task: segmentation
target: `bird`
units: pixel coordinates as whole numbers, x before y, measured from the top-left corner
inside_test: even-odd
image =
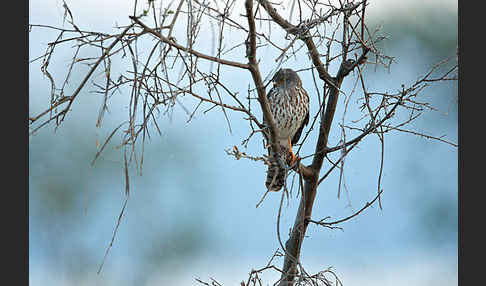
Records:
[[[278,155],[290,166],[295,162],[296,158],[291,147],[296,144],[300,138],[304,127],[309,123],[309,98],[308,94],[302,86],[302,82],[298,74],[294,70],[287,68],[283,68],[278,70],[272,79],[274,85],[267,94],[267,98],[269,105],[277,130],[277,140],[281,150],[280,154],[276,154],[272,149],[271,144],[268,144],[270,135],[268,131],[269,125],[263,115],[263,123],[267,131],[262,133],[267,140],[270,162],[268,166],[266,182],[265,183],[267,190],[277,192],[282,188],[285,182],[286,174],[286,170],[277,160],[275,156]]]

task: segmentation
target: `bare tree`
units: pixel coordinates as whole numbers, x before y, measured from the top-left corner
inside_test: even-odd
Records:
[[[231,133],[230,113],[241,113],[251,131],[241,144],[245,148],[250,140],[270,138],[263,145],[261,154],[250,155],[235,146],[225,151],[231,156],[259,161],[266,165],[272,159],[264,155],[264,147],[269,145],[278,153],[277,132],[266,94],[266,88],[275,73],[291,59],[299,57],[305,67],[297,71],[312,74],[313,82],[304,83],[309,91],[312,85],[311,101],[318,102],[319,110],[310,116],[309,126],[297,151],[298,159],[292,166],[283,166],[298,177],[296,186],[300,203],[289,238],[283,243],[280,234],[280,217],[283,203],[295,185],[283,187],[277,219],[277,238],[281,245],[264,268],[252,271],[244,285],[262,285],[259,276],[263,271],[278,271],[281,276],[276,285],[341,285],[340,280],[329,268],[313,275],[306,271],[300,258],[304,238],[309,222],[328,228],[339,228],[339,224],[354,218],[375,203],[380,204],[385,135],[393,131],[411,133],[458,147],[446,139],[409,130],[407,126],[434,107],[421,99],[421,93],[431,84],[444,84],[457,79],[457,63],[449,59],[440,62],[410,85],[397,87],[394,93],[369,90],[365,83],[367,66],[390,68],[393,58],[385,55],[378,49],[378,43],[385,39],[378,30],[370,30],[366,23],[366,8],[369,1],[333,1],[295,0],[280,4],[264,0],[184,1],[147,1],[134,4],[132,14],[127,17],[127,24],[116,28],[113,34],[86,30],[74,22],[74,14],[64,1],[65,19],[71,28],[31,24],[29,29],[48,29],[58,31],[58,37],[47,45],[45,53],[30,62],[42,61],[41,71],[51,82],[49,107],[29,118],[30,135],[52,122],[58,127],[69,115],[73,104],[87,84],[92,84],[104,100],[98,111],[97,127],[101,126],[111,97],[118,93],[128,93],[128,118],[112,131],[95,156],[93,165],[115,133],[122,131],[127,201],[129,194],[129,180],[128,165],[134,163],[141,174],[144,159],[143,152],[146,139],[154,131],[160,132],[155,115],[159,112],[169,112],[177,105],[186,110],[189,122],[199,109],[218,110],[224,115]],[[345,158],[367,136],[377,136],[381,143],[381,167],[378,174],[376,196],[352,215],[331,222],[329,218],[313,219],[312,212],[318,188],[334,170],[342,175]],[[52,57],[59,46],[70,44],[73,52],[72,60],[60,87],[49,70]],[[356,120],[343,119],[333,128],[340,128],[342,138],[338,145],[329,147],[328,140],[340,96],[345,98],[344,114],[351,108],[360,109],[361,117]],[[246,95],[234,88],[234,83],[224,75],[228,71],[250,77]],[[72,74],[84,64],[89,68],[72,93],[64,93]],[[314,134],[317,138],[313,153],[300,155],[300,150]],[[116,60],[128,67],[116,78],[111,67]],[[348,77],[354,81],[352,90],[342,90],[342,83]],[[88,57],[81,56],[85,50],[99,50],[99,55]],[[277,56],[263,58],[258,51],[264,49],[269,50]],[[355,106],[349,100],[353,94],[361,95]],[[274,260],[282,255],[284,259],[282,267],[278,267]],[[198,280],[203,285],[220,285],[217,281],[206,282]],[[103,78],[92,79],[95,71],[102,72]],[[176,31],[185,30],[185,37],[176,37]],[[259,119],[262,115],[269,120],[266,125]],[[267,74],[262,73],[262,66],[271,69]],[[332,76],[332,67],[338,67],[338,71]],[[330,164],[322,171],[326,159]]]

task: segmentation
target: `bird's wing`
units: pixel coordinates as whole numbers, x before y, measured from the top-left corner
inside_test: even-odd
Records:
[[[308,109],[305,117],[300,126],[294,135],[292,139],[292,145],[296,144],[300,138],[302,132],[305,125],[306,126],[308,124],[309,120],[309,109]],[[306,94],[303,96],[307,97],[307,95],[306,91],[302,88],[300,90]]]

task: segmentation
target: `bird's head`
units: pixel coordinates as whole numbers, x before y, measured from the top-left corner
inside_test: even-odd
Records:
[[[290,87],[297,86],[301,86],[301,81],[298,75],[294,70],[286,68],[282,69],[280,69],[274,76],[273,78],[274,86],[286,86]]]

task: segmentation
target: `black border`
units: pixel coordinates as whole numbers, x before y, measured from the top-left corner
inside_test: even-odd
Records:
[[[482,44],[484,32],[482,21],[485,17],[484,12],[479,2],[459,1],[458,10],[459,79],[458,84],[458,125],[459,139],[458,172],[458,227],[458,277],[459,285],[484,285],[483,271],[484,257],[482,246],[486,241],[483,229],[485,225],[483,211],[485,207],[484,201],[478,196],[484,193],[484,182],[479,181],[485,177],[484,170],[484,144],[483,135],[485,128],[484,110],[485,106],[484,100],[486,93],[482,85],[485,81],[483,60],[484,56],[484,45]]]
[[[28,108],[28,90],[29,86],[28,65],[29,52],[28,45],[28,29],[29,1],[14,1],[9,3],[4,8],[2,20],[3,24],[2,51],[2,93],[2,133],[1,137],[3,158],[2,178],[4,179],[1,186],[3,195],[1,211],[2,221],[1,233],[3,250],[1,259],[5,262],[2,273],[2,280],[5,284],[28,285],[29,281],[29,273],[28,269],[29,257],[28,191],[28,150]]]

